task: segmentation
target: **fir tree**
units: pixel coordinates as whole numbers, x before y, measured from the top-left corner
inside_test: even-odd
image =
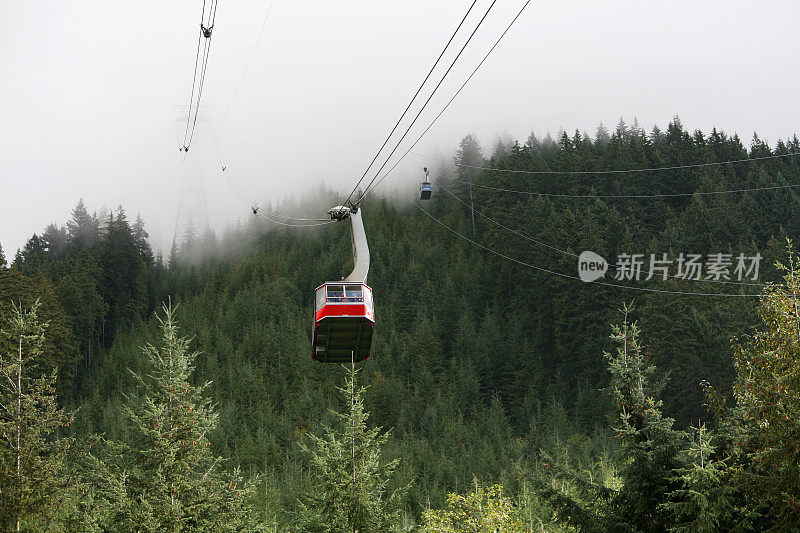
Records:
[[[606,353],[609,371],[612,375],[611,392],[617,408],[617,426],[614,430],[621,442],[623,467],[620,472],[623,483],[623,487],[612,502],[613,514],[609,514],[607,523],[612,529],[627,528],[643,531],[665,531],[670,523],[669,514],[659,506],[666,501],[666,494],[677,488],[674,479],[676,469],[680,466],[678,455],[682,445],[682,433],[673,428],[673,420],[662,416],[661,409],[662,402],[656,399],[662,384],[653,383],[655,368],[646,364],[639,340],[639,330],[636,323],[629,322],[630,307],[624,306],[623,311],[624,316],[622,325],[613,327],[612,339],[619,345],[615,354]]]
[[[45,229],[41,237],[45,248],[51,259],[60,259],[64,252],[67,244],[67,232],[64,226],[59,227],[54,224],[50,224]]]
[[[503,159],[508,155],[509,151],[508,146],[502,137],[499,134],[495,139],[492,156],[492,159],[497,160]]]
[[[455,191],[462,192],[468,191],[470,196],[470,205],[474,209],[474,195],[472,185],[480,171],[478,167],[483,166],[484,162],[480,145],[475,135],[469,134],[462,139],[454,159],[456,166],[456,175],[458,179],[468,184],[459,183],[454,186]],[[475,228],[474,210],[471,215],[473,232]]]
[[[685,451],[682,459],[684,466],[677,470],[674,480],[680,487],[668,494],[668,501],[661,506],[672,515],[670,531],[691,533],[696,532],[707,533],[734,529],[736,489],[726,457],[720,458],[715,452],[715,448],[712,444],[713,435],[702,425],[691,430],[696,436]]]
[[[615,354],[604,353],[612,377],[610,391],[616,407],[614,435],[620,442],[620,487],[616,489],[598,484],[564,468],[558,468],[557,476],[568,481],[573,490],[570,494],[552,484],[541,491],[542,495],[550,501],[560,519],[584,531],[667,531],[672,522],[670,510],[664,506],[670,496],[681,488],[678,476],[684,434],[672,428],[674,420],[661,416],[661,401],[656,400],[661,384],[652,382],[656,369],[646,364],[639,340],[638,324],[629,321],[630,306],[623,307],[623,324],[612,326],[613,333],[611,339],[619,345]],[[548,470],[553,462],[546,456]]]
[[[330,410],[338,423],[336,428],[326,427],[322,438],[311,434],[311,445],[302,447],[310,456],[312,468],[313,484],[312,492],[301,500],[298,524],[300,530],[318,532],[338,532],[342,531],[364,533],[388,531],[393,529],[399,521],[399,501],[405,489],[388,492],[387,486],[399,462],[396,458],[387,462],[382,459],[382,449],[389,435],[378,427],[368,428],[366,423],[368,416],[364,409],[363,400],[365,389],[356,387],[357,369],[352,365],[345,380],[345,386],[338,388],[349,407],[342,413]]]
[[[19,271],[27,275],[34,275],[40,273],[40,271],[47,263],[49,258],[47,252],[44,241],[35,233],[26,243],[22,251],[17,254],[14,264]]]
[[[218,416],[205,393],[211,382],[198,386],[189,383],[199,352],[189,352],[189,338],[179,336],[172,305],[163,305],[163,318],[159,317],[162,333],[162,343],[159,348],[149,344],[142,348],[152,368],[148,374],[135,374],[142,396],[130,399],[123,413],[129,423],[129,441],[109,443],[109,459],[105,461],[96,460],[97,481],[101,484],[101,497],[106,502],[104,526],[114,530],[139,531],[240,531],[248,528],[250,522],[245,511],[244,499],[248,491],[237,471],[230,475],[222,467],[222,460],[209,450],[209,433],[217,427]]]
[[[615,136],[620,139],[624,139],[627,137],[629,130],[626,123],[622,117],[620,117],[615,132]]]
[[[181,255],[185,257],[194,252],[200,242],[200,238],[198,234],[198,229],[193,219],[191,217],[187,223],[183,235],[183,241],[180,249]]]
[[[74,477],[68,473],[65,462],[72,440],[58,437],[58,429],[71,423],[73,418],[57,407],[55,393],[56,372],[36,372],[40,362],[47,324],[40,323],[37,314],[39,305],[38,300],[28,311],[13,304],[10,316],[4,319],[0,332],[0,433],[0,528],[4,531],[45,530],[74,485]]]
[[[178,249],[177,244],[173,241],[168,258],[167,263],[168,268],[171,270],[177,269],[179,261]]]
[[[5,256],[2,247],[2,245],[0,245],[0,268],[5,268],[7,265],[6,257]]]
[[[454,159],[457,169],[457,174],[460,179],[471,183],[478,174],[478,170],[470,167],[476,167],[483,166],[484,162],[479,142],[474,135],[470,134],[462,139],[460,143]]]
[[[774,530],[795,530],[800,523],[800,464],[797,459],[800,455],[800,330],[798,293],[800,289],[799,264],[789,241],[788,250],[789,262],[777,266],[784,271],[784,283],[769,287],[762,298],[759,310],[763,326],[736,347],[734,363],[737,375],[733,390],[737,404],[734,413],[741,428],[738,444],[740,464],[744,467],[739,477],[743,488],[748,495],[751,508],[764,510],[775,521]]]
[[[551,153],[556,151],[558,149],[558,145],[556,143],[553,139],[549,131],[548,131],[543,139],[542,138],[541,145],[543,150]]]
[[[154,259],[153,253],[150,244],[148,240],[149,236],[148,232],[146,231],[144,221],[138,213],[136,219],[131,228],[134,241],[139,249],[142,258],[147,265],[151,265],[153,263]]]
[[[606,148],[611,140],[611,136],[608,130],[605,125],[601,122],[598,126],[595,136],[596,143],[598,147],[602,150]]]
[[[127,326],[140,317],[147,305],[146,277],[147,267],[135,242],[123,209],[119,207],[116,218],[112,216],[107,226],[107,233],[100,246],[101,287],[104,300],[108,303],[108,323],[104,329],[105,344],[109,345],[118,328]]]
[[[75,366],[80,357],[75,339],[69,327],[69,318],[58,301],[58,296],[51,282],[44,276],[29,277],[20,273],[15,267],[11,269],[0,269],[0,308],[12,301],[24,309],[29,309],[36,305],[36,313],[39,320],[47,323],[47,332],[42,343],[41,352],[32,360],[35,367],[31,369],[39,376],[45,372],[58,371],[58,394],[64,393],[64,386],[71,384],[71,379],[75,374]]]
[[[534,132],[531,132],[526,141],[524,146],[532,153],[536,154],[540,152],[541,148],[541,144],[536,136]]]
[[[93,220],[96,224],[99,229],[98,235],[101,237],[105,236],[107,232],[107,227],[110,220],[112,216],[112,212],[107,206],[103,205],[93,216]]]
[[[67,222],[67,232],[70,243],[80,249],[81,248],[93,245],[97,241],[99,229],[98,221],[90,215],[82,199],[81,198],[72,212],[72,220]]]

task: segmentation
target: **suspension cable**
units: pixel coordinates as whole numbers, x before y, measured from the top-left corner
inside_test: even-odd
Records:
[[[351,197],[355,192],[387,144],[419,94],[455,37],[475,5],[478,0],[474,0],[452,34],[422,82],[419,86],[387,137],[371,161],[347,198],[345,203],[349,201]]]
[[[194,101],[194,96],[197,78],[197,69],[200,56],[200,46],[202,39],[202,30],[198,32],[198,39],[192,86],[190,97],[190,102],[188,106],[186,126],[184,134],[183,143],[180,148],[182,151],[186,147],[185,143],[188,135],[191,119],[191,112]],[[205,53],[205,47],[204,49],[204,55]]]
[[[365,189],[366,193],[378,177],[383,169],[397,150],[404,139],[429,103],[468,45],[494,6],[497,0],[493,0],[492,2],[458,53],[429,96],[396,144]],[[357,204],[364,198],[364,193],[357,203]]]
[[[459,202],[475,213],[496,225],[520,237],[535,243],[536,244],[553,250],[562,254],[578,258],[579,254],[550,245],[546,244],[519,232],[499,222],[479,211],[472,206],[461,199],[448,189],[439,180],[438,186]],[[724,280],[696,279],[687,279],[676,275],[666,277],[687,281],[692,281],[738,285],[745,285],[763,287],[765,283],[755,283],[738,281]],[[618,269],[617,265],[610,264],[609,268]]]
[[[263,211],[267,214],[261,213],[262,207],[251,201],[249,197],[234,179],[224,159],[216,138],[212,133],[212,140],[222,171],[235,195],[254,212],[255,215],[259,215],[271,221],[278,223],[274,219],[279,219],[302,222],[317,222],[330,223],[330,219],[310,218],[301,218],[284,215],[268,210]],[[304,227],[320,225],[323,224],[282,224],[286,225]]]
[[[211,0],[208,11],[208,22],[206,22],[206,0],[204,0],[202,8],[192,87],[188,112],[187,117],[187,126],[184,134],[183,145],[180,150],[186,153],[191,145],[196,127],[199,110],[210,51],[212,34],[219,0]],[[204,41],[203,46],[203,53],[200,52],[200,41]],[[198,75],[198,64],[201,64],[199,76]],[[192,118],[192,109],[194,106],[194,118]],[[195,88],[197,95],[195,99]]]
[[[456,178],[452,178],[453,181],[466,184],[483,189],[511,193],[542,197],[568,198],[575,199],[645,199],[679,197],[685,197],[729,194],[775,190],[799,188],[800,184],[792,184],[727,190],[713,191],[698,191],[687,193],[661,193],[634,195],[592,194],[583,194],[549,193],[509,189],[467,182]]]
[[[432,127],[448,108],[488,58],[530,3],[532,0],[527,0],[506,28],[486,54],[471,73],[438,114],[434,118],[422,133],[403,154],[398,160],[380,179],[372,188],[368,187],[361,196],[357,203],[360,202],[392,172]]]
[[[663,171],[687,169],[743,163],[787,157],[798,156],[800,152],[790,152],[785,154],[779,154],[732,160],[663,167],[588,171],[539,171],[517,170],[460,164],[456,163],[458,167],[520,174],[553,175],[593,175],[616,174],[637,173]],[[421,154],[414,154],[423,157],[431,159]]]
[[[238,95],[254,57],[254,55],[260,41],[273,7],[275,0],[270,0],[268,7],[260,28],[259,32],[252,49],[247,63],[238,84],[228,105],[225,112],[215,128],[218,130],[226,119],[230,111],[232,106]]]
[[[552,270],[516,259],[479,243],[460,233],[446,224],[424,209],[416,202],[412,202],[412,204],[434,221],[455,235],[479,248],[510,261],[526,267],[559,277],[584,282],[579,277]],[[760,294],[712,293],[698,292],[674,291],[644,287],[637,287],[596,280],[591,283],[596,285],[654,293],[693,296],[726,297],[751,297],[758,298],[763,296]]]

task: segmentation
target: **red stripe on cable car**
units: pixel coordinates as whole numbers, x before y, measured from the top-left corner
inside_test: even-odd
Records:
[[[315,320],[317,321],[327,317],[363,317],[374,322],[374,312],[363,303],[353,304],[329,304],[325,305],[315,313]]]

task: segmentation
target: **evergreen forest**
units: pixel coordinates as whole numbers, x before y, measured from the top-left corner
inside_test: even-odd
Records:
[[[794,244],[800,236],[800,140],[796,137],[769,145],[754,134],[750,141],[719,131],[687,131],[678,120],[646,133],[636,122],[588,133],[562,133],[481,147],[473,135],[464,136],[455,155],[423,162],[431,169],[432,200],[371,195],[361,205],[372,258],[368,281],[374,292],[376,320],[371,357],[356,365],[320,364],[310,357],[315,287],[348,273],[353,264],[349,224],[338,223],[309,228],[279,227],[253,214],[218,235],[206,228],[189,228],[167,254],[153,249],[142,217],[132,220],[123,208],[92,210],[79,200],[69,220],[47,226],[15,253],[0,249],[0,531],[77,531],[540,532],[792,531],[800,529],[800,272]],[[673,261],[690,254],[731,254],[730,277],[614,279],[625,254]],[[588,249],[608,260],[609,270],[599,284],[578,280],[578,255]],[[317,215],[345,199],[323,186],[299,204]],[[732,275],[738,255],[761,256],[759,271],[740,279]]]

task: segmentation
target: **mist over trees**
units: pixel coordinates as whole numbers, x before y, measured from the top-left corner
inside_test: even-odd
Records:
[[[469,134],[459,144],[453,173],[432,170],[434,197],[421,206],[454,232],[516,260],[576,277],[578,253],[589,249],[612,261],[621,254],[760,253],[763,257],[757,282],[768,286],[655,278],[637,285],[669,292],[636,292],[554,276],[482,250],[407,203],[371,197],[363,207],[372,260],[369,280],[377,304],[372,356],[355,371],[310,360],[310,333],[314,288],[347,272],[351,257],[349,228],[342,223],[313,228],[283,228],[249,214],[219,237],[197,226],[163,258],[150,247],[145,221],[117,209],[92,215],[81,200],[64,226],[52,224],[31,238],[0,273],[0,492],[0,519],[7,530],[172,530],[387,531],[641,531],[792,530],[800,524],[797,463],[798,379],[797,257],[786,244],[800,235],[796,181],[800,143],[796,137],[770,147],[755,135],[748,145],[722,132],[687,132],[677,119],[647,134],[637,123],[598,128],[594,138],[577,131],[484,148]],[[703,165],[652,172],[591,174],[598,171]],[[341,202],[333,191],[318,191],[325,208]],[[761,298],[679,294],[762,294]]]

